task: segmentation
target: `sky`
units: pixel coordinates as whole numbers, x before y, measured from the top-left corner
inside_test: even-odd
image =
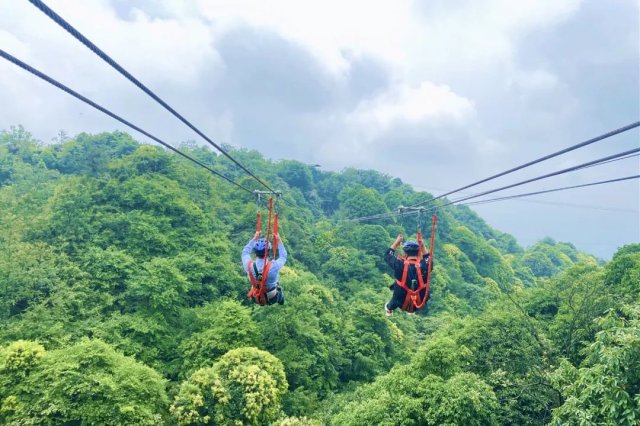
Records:
[[[294,159],[335,171],[348,167],[375,169],[438,195],[625,125],[640,120],[639,0],[427,0],[423,1],[333,0],[313,1],[279,0],[86,0],[48,0],[47,4],[217,142],[260,151],[272,159]],[[0,47],[161,138],[174,142],[199,139],[196,135],[26,1],[0,0]],[[525,248],[546,237],[568,242],[603,259],[609,259],[619,246],[640,241],[640,184],[635,180],[598,187],[592,187],[473,207],[491,226],[514,235]],[[21,124],[37,138],[48,143],[62,129],[70,135],[126,128],[3,60],[0,64],[0,130]],[[468,190],[478,193],[640,146],[640,133],[637,129]],[[637,157],[545,180],[496,194],[501,196],[640,174],[640,163]],[[131,131],[136,140],[148,141]]]

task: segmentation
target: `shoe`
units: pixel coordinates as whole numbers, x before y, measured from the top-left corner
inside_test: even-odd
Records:
[[[281,305],[285,304],[284,303],[284,297],[283,292],[280,286],[278,284],[278,299],[277,303]]]
[[[393,315],[393,311],[389,309],[388,308],[386,303],[385,306],[385,314],[387,317],[391,317]]]

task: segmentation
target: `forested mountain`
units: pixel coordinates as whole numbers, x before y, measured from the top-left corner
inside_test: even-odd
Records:
[[[269,161],[256,151],[230,150],[238,160],[285,194],[279,205],[281,231],[290,258],[280,277],[287,300],[283,306],[256,307],[245,299],[250,284],[242,269],[239,252],[255,231],[256,199],[183,159],[154,146],[140,144],[124,133],[82,134],[44,146],[19,127],[0,133],[0,424],[13,425],[242,425],[446,425],[639,424],[640,416],[640,243],[623,247],[606,265],[568,244],[547,239],[524,251],[513,237],[493,229],[466,206],[439,210],[432,289],[428,310],[411,316],[399,311],[387,319],[383,308],[392,280],[381,256],[399,231],[415,236],[416,218],[360,224],[346,219],[387,212],[431,197],[391,177],[369,170],[324,171],[295,161]],[[180,149],[253,190],[256,184],[225,158],[188,142]]]

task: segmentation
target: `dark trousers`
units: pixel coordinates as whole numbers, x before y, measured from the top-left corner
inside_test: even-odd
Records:
[[[281,288],[278,283],[276,287],[277,291],[276,295],[271,298],[267,298],[267,304],[270,305],[277,303],[281,305],[285,304],[284,303],[284,296]]]
[[[393,292],[391,299],[387,303],[387,309],[392,310],[392,311],[402,306],[405,300],[407,293],[403,288],[398,285],[394,283],[390,288]],[[421,299],[423,298],[426,290],[427,289],[420,291],[419,295]],[[425,305],[426,308],[426,302]]]

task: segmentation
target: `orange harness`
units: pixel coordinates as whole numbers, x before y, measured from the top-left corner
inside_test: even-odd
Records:
[[[268,218],[266,234],[266,239],[267,245],[265,249],[265,261],[262,273],[262,279],[258,280],[254,273],[253,267],[255,263],[252,259],[248,265],[248,273],[251,284],[251,288],[246,297],[252,299],[257,303],[261,305],[268,305],[267,290],[267,277],[272,263],[269,257],[269,238],[278,233],[278,213],[274,211],[274,207],[273,198],[270,196],[268,204]],[[257,232],[261,232],[261,211],[257,212],[257,224],[256,228]],[[277,250],[275,238],[272,243],[273,253],[273,257],[275,258]]]
[[[396,280],[396,284],[407,292],[401,309],[411,313],[422,308],[425,304],[429,297],[429,280],[430,270],[428,273],[426,282],[424,281],[420,264],[420,259],[408,259],[404,258],[404,266],[402,278],[400,280]],[[418,287],[414,289],[409,288],[406,283],[410,264],[414,266],[417,275]],[[422,296],[420,292],[424,292]]]
[[[252,286],[250,290],[247,295],[249,299],[253,298],[255,302],[261,305],[266,305],[268,301],[267,296],[267,279],[268,275],[271,265],[271,261],[266,260],[264,265],[260,281],[254,274],[254,266],[255,262],[251,260],[248,265],[248,273],[250,281]]]
[[[411,313],[423,308],[429,298],[430,283],[436,226],[436,215],[432,215],[432,226],[430,243],[429,258],[427,265],[427,275],[426,282],[423,278],[420,263],[420,259],[411,259],[403,258],[404,266],[402,277],[400,280],[396,280],[396,284],[406,291],[405,299],[401,307],[402,310]],[[406,283],[410,264],[414,265],[416,271],[418,286],[416,289],[409,288]],[[419,247],[423,248],[422,235],[419,229],[417,236]],[[422,296],[420,294],[424,292]]]

